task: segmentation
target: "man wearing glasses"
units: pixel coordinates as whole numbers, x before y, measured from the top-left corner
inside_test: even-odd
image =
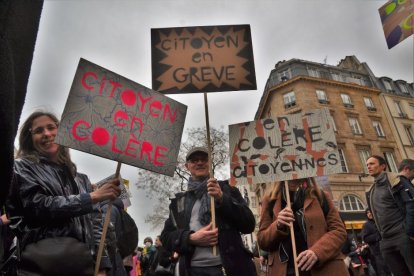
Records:
[[[242,197],[238,189],[229,185],[228,181],[219,181],[209,177],[209,155],[207,149],[200,147],[194,147],[187,153],[185,166],[191,175],[188,181],[188,187],[186,192],[176,194],[175,198],[171,200],[169,217],[166,221],[161,236],[162,242],[168,250],[177,252],[180,256],[179,267],[180,275],[197,276],[207,275],[212,276],[222,276],[224,268],[226,275],[248,276],[256,275],[255,267],[252,261],[252,254],[245,249],[241,238],[240,233],[247,234],[253,232],[255,225],[255,218]],[[213,229],[211,221],[211,214],[210,197],[214,197],[217,228]],[[217,255],[213,255],[212,246],[217,246]]]

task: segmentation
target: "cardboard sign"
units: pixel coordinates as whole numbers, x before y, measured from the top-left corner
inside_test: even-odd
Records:
[[[230,170],[231,176],[230,181],[231,185],[242,184],[253,184],[326,175],[341,172],[340,160],[332,124],[332,119],[327,109],[315,109],[302,114],[287,115],[282,117],[264,119],[257,121],[242,123],[229,126],[230,158]]]
[[[414,0],[394,0],[388,2],[382,6],[379,10],[380,15],[388,48],[390,49],[414,33]]]
[[[225,25],[223,26],[202,26],[174,28],[151,29],[152,51],[152,88],[162,93],[189,93],[246,90],[256,90],[256,84],[250,27],[249,25]]]
[[[55,142],[68,147],[166,175],[173,176],[176,164],[187,110],[186,106],[152,90],[81,58],[78,66],[64,111]]]
[[[119,188],[121,189],[121,193],[118,198],[122,200],[124,206],[124,210],[125,209],[132,205],[131,204],[130,199],[131,195],[127,186],[129,183],[129,181],[125,179],[123,179],[120,175],[119,177],[120,183]],[[115,176],[115,174],[113,174],[99,181],[100,182],[95,183],[98,189],[100,188],[110,180],[114,178]],[[106,204],[110,202],[110,200],[105,200],[107,201],[102,202],[102,204]]]

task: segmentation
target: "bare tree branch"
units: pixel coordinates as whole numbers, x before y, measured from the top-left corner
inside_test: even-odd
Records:
[[[173,177],[169,177],[141,169],[138,169],[138,181],[136,184],[137,188],[143,190],[146,196],[156,202],[153,212],[146,216],[145,222],[150,223],[153,229],[155,229],[162,226],[168,217],[168,213],[169,199],[173,197],[176,193],[186,189],[186,184],[190,175],[185,166],[185,157],[188,150],[196,146],[200,146],[207,147],[206,129],[199,127],[197,128],[191,128],[186,131],[187,140],[182,143],[178,157],[178,163]],[[212,154],[213,160],[212,165],[213,173],[216,178],[227,178],[228,170],[227,166],[228,162],[228,133],[222,127],[218,129],[214,128],[210,128]]]

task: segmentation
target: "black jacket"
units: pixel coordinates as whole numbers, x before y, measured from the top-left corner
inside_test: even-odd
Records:
[[[410,181],[406,177],[402,176],[398,176],[390,181],[387,174],[385,178],[381,180],[381,183],[387,183],[387,189],[389,193],[393,199],[393,204],[387,207],[387,209],[397,209],[399,214],[402,216],[402,224],[395,225],[393,228],[399,228],[403,229],[408,236],[414,237],[414,187]],[[388,237],[387,233],[382,232],[384,225],[378,225],[377,215],[381,215],[375,212],[375,208],[373,208],[374,200],[372,196],[376,188],[377,178],[376,180],[370,189],[366,194],[367,200],[369,207],[373,214],[374,218],[379,230],[382,237]],[[383,221],[395,221],[395,217],[387,219],[383,219]],[[387,232],[396,232],[392,229]]]
[[[19,159],[15,161],[14,181],[8,203],[8,212],[14,226],[16,226],[15,233],[19,240],[21,250],[28,244],[50,237],[72,237],[89,245],[92,257],[96,255],[102,233],[102,216],[98,204],[92,204],[92,200],[89,194],[92,190],[90,182],[86,175],[78,173],[74,179],[66,167],[50,162],[45,158],[40,157],[39,163],[26,159]],[[105,252],[101,260],[100,269],[110,268],[111,264]]]
[[[238,189],[229,185],[228,181],[219,181],[223,194],[223,199],[221,203],[216,205],[216,223],[218,230],[218,245],[222,263],[227,275],[232,276],[256,276],[255,267],[252,261],[252,254],[244,247],[240,233],[247,234],[253,232],[255,225],[255,219],[251,211],[242,197]],[[193,245],[189,244],[189,235],[193,233],[189,228],[192,209],[196,200],[191,192],[177,193],[175,198],[171,200],[170,209],[170,216],[166,221],[161,236],[162,244],[170,251],[177,251],[180,255],[180,273],[184,266],[186,270],[190,270],[191,259],[195,249]]]
[[[117,241],[118,243],[118,238],[122,235],[121,222],[121,216],[120,212],[125,208],[121,199],[117,198],[116,200],[112,201],[112,205],[110,217],[110,224],[109,222],[105,243],[107,248],[108,256],[111,260],[112,268],[111,270],[106,272],[106,276],[126,276],[127,274],[123,264],[123,259],[119,251]],[[109,204],[109,200],[102,202],[101,201],[100,205],[103,215],[102,219],[104,220]]]
[[[414,237],[414,187],[411,181],[404,176],[400,176],[394,181],[392,189],[397,198],[399,206],[402,211],[404,215],[404,224],[406,233],[411,237]]]
[[[373,220],[367,220],[367,222],[365,223],[361,232],[361,234],[363,241],[369,245],[369,249],[372,255],[381,255],[379,242],[381,239],[381,237],[379,232]]]

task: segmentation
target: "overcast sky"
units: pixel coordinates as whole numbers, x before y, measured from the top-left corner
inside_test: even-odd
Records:
[[[347,55],[354,55],[362,62],[366,62],[376,76],[386,76],[413,82],[413,59],[414,49],[412,36],[388,51],[378,10],[387,1],[361,0],[290,0],[286,1],[274,0],[233,1],[229,0],[183,0],[179,1],[165,0],[132,1],[78,0],[45,0],[41,18],[26,100],[22,115],[22,121],[31,113],[40,107],[61,116],[78,63],[81,57],[141,84],[151,88],[151,28],[184,27],[189,26],[250,24],[258,90],[250,91],[208,93],[210,126],[223,126],[253,120],[268,76],[278,61],[294,58],[324,63],[325,57],[328,65],[335,65]],[[132,205],[129,210],[139,227],[141,245],[145,235],[155,237],[161,230],[151,231],[143,219],[150,209],[149,201],[132,184],[137,182],[137,168],[122,164],[121,175],[131,181]],[[72,150],[72,156],[80,171],[88,174],[93,183],[115,172],[117,162]],[[183,94],[170,97],[188,106],[185,128],[205,126],[203,94]]]

